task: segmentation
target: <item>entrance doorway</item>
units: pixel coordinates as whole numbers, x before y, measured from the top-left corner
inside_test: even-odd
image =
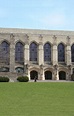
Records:
[[[59,80],[66,80],[66,73],[64,71],[60,71],[59,74]]]
[[[52,72],[50,71],[46,71],[45,74],[45,80],[52,80]]]
[[[35,78],[38,79],[38,72],[34,70],[30,72],[30,76],[31,80],[34,80]]]

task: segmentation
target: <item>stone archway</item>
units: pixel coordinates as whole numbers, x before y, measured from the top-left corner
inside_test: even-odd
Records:
[[[38,80],[38,72],[34,70],[33,69],[30,73],[30,79],[33,80],[35,79],[35,76]]]
[[[52,80],[52,72],[50,71],[45,71],[45,80]]]
[[[59,80],[66,80],[66,72],[62,71],[60,71],[59,74]]]

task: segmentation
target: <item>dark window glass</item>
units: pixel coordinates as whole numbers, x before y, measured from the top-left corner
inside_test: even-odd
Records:
[[[71,61],[74,62],[74,43],[71,47]]]
[[[9,61],[10,48],[9,44],[5,41],[3,42],[2,43],[0,47],[0,62],[4,62],[8,63]]]
[[[47,42],[44,46],[44,61],[51,61],[51,45],[48,43]]]
[[[33,42],[33,43],[30,44],[30,61],[37,61],[37,44]]]
[[[61,42],[58,46],[58,61],[60,62],[64,62],[65,60],[65,48],[63,44]]]
[[[24,48],[22,43],[18,42],[17,44],[16,42],[15,51],[15,61],[19,62],[23,62],[24,60]]]

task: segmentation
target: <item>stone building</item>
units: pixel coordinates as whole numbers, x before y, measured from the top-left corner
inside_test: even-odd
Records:
[[[70,80],[71,78],[71,74],[74,73],[74,32],[72,31],[60,31],[42,30],[24,29],[14,29],[4,28],[0,28],[0,76],[7,76],[12,80],[16,81],[16,78],[19,76],[24,75],[28,75],[29,79],[29,80],[33,80],[35,77],[35,76],[40,80]]]

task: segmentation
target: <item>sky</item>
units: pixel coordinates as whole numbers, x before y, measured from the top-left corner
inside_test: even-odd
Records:
[[[0,27],[5,28],[16,28],[33,29],[37,29],[54,30],[70,30],[74,31],[74,0],[0,0]]]

